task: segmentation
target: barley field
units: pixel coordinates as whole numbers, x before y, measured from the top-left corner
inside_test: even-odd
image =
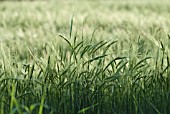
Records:
[[[12,1],[1,1],[0,4],[0,114],[170,114],[170,1],[166,0],[153,0],[149,1],[131,0],[74,0],[28,1]]]

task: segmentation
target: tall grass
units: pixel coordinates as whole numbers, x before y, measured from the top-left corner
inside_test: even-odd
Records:
[[[152,114],[166,114],[170,113],[170,85],[169,36],[169,29],[166,24],[170,23],[168,19],[168,9],[167,5],[162,3],[165,9],[156,9],[157,3],[148,7],[147,2],[142,4],[146,9],[142,11],[142,7],[137,3],[126,3],[118,2],[101,5],[100,1],[96,1],[89,5],[89,2],[83,2],[86,7],[78,8],[83,12],[90,12],[87,7],[94,8],[94,12],[98,12],[99,18],[94,15],[85,16],[83,21],[79,16],[84,15],[77,12],[77,17],[71,17],[70,25],[62,17],[62,15],[66,16],[69,12],[65,14],[61,14],[54,8],[49,6],[55,6],[53,1],[46,9],[43,9],[46,4],[35,2],[31,9],[23,8],[28,5],[20,2],[23,14],[18,13],[19,8],[13,6],[8,2],[4,2],[0,9],[0,15],[3,17],[0,23],[0,37],[2,37],[0,44],[0,106],[1,114],[12,113],[10,114],[21,113],[35,114],[33,113],[46,114],[50,113],[59,114],[74,114],[78,113],[89,114],[94,113],[105,114],[120,113],[131,114],[135,113],[143,114],[147,113]],[[153,12],[156,13],[146,21],[141,21],[141,23],[150,23],[143,26],[139,23],[135,21],[141,17],[144,19]],[[70,2],[63,2],[57,7],[62,8],[64,4],[67,6],[65,11],[70,8]],[[103,14],[100,12],[104,5],[108,6]],[[115,17],[113,27],[110,25],[113,17]],[[161,15],[160,20],[155,21],[157,15]],[[60,21],[53,19],[58,17],[62,22],[60,27]],[[124,20],[121,16],[131,19]],[[112,10],[116,12],[112,15]],[[33,15],[31,10],[35,11]],[[14,14],[10,13],[14,10]],[[135,17],[137,13],[139,17]],[[140,16],[139,12],[143,13]],[[111,14],[106,18],[105,16]]]

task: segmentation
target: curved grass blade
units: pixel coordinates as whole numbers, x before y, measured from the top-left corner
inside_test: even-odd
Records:
[[[102,44],[97,47],[95,47],[97,48],[92,51],[92,53],[94,53],[102,47],[108,43],[109,42],[102,42],[104,43],[100,43]]]
[[[111,54],[106,54],[104,55],[98,56],[85,62],[83,65],[83,67],[86,63],[90,63],[101,58],[103,58]]]
[[[57,34],[68,43],[71,48],[72,48],[72,44],[71,43],[66,37],[61,34]]]
[[[152,58],[150,57],[146,57],[146,58],[138,62],[132,69],[132,71],[140,65],[140,64],[148,59]]]
[[[109,62],[105,68],[104,68],[103,72],[114,62],[117,60],[123,59],[127,57],[118,57]]]
[[[93,108],[98,105],[98,104],[99,103],[95,104],[86,108],[84,108],[77,112],[79,113],[77,114],[84,113],[88,110],[92,108]]]

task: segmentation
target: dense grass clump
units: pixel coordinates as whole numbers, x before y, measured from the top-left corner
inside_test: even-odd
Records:
[[[72,1],[58,2],[51,1],[47,3],[46,1],[40,2],[37,1],[33,2],[26,1],[24,2],[3,2],[0,6],[0,17],[2,17],[0,23],[0,110],[0,114],[4,114],[8,113],[15,114],[20,114],[24,113],[32,114],[37,113],[42,114],[46,114],[50,113],[55,114],[75,114],[77,113],[92,114],[170,114],[170,109],[170,47],[169,20],[170,2],[166,1],[162,2],[157,1],[153,2],[134,2],[110,1],[106,2],[100,1],[76,1],[72,5]],[[73,16],[71,11],[75,12]]]

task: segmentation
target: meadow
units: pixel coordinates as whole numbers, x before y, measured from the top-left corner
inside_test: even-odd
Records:
[[[170,2],[165,0],[139,1],[140,0],[122,1],[86,0],[64,0],[66,1],[57,0],[55,1],[6,1],[0,2],[0,114],[170,114],[170,22]]]

